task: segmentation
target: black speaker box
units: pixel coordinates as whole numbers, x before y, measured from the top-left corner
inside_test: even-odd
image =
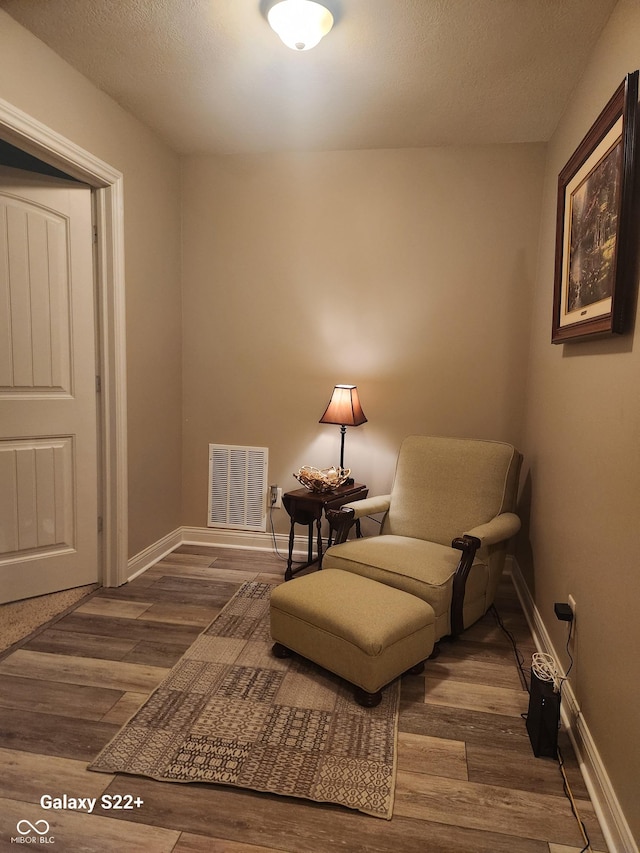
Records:
[[[532,670],[528,715],[527,713],[526,725],[535,757],[557,757],[557,746],[561,698],[559,692],[554,692],[554,685],[552,681],[545,681],[538,678]]]

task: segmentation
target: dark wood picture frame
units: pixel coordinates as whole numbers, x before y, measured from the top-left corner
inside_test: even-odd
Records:
[[[625,309],[634,276],[637,211],[636,164],[638,100],[638,70],[627,75],[559,175],[558,186],[552,344],[586,340],[593,336],[620,334],[625,331]]]

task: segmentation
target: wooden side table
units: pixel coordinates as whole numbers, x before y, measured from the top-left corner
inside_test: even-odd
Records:
[[[329,493],[315,493],[303,488],[288,492],[283,495],[283,504],[291,520],[287,567],[285,573],[285,580],[289,580],[298,572],[317,562],[320,569],[322,565],[322,558],[323,554],[321,528],[322,519],[327,509],[338,509],[345,504],[366,498],[368,494],[368,488],[362,484],[352,484],[342,486]],[[307,562],[293,569],[292,564],[295,524],[305,524],[308,529],[308,547]],[[313,557],[313,527],[315,521],[317,536],[317,556]],[[360,536],[359,522],[356,522],[357,535]],[[328,539],[331,545],[331,532]]]

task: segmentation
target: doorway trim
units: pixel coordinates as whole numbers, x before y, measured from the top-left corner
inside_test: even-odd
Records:
[[[101,441],[99,480],[99,499],[102,521],[102,542],[99,575],[103,586],[119,586],[127,581],[128,545],[126,382],[126,352],[123,201],[123,174],[9,103],[0,98],[0,138],[92,187],[95,202],[97,255],[96,262],[98,353],[101,387],[98,423]]]

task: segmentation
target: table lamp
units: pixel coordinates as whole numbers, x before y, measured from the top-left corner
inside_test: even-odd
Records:
[[[361,406],[356,385],[339,384],[334,387],[330,401],[319,423],[324,423],[340,425],[341,437],[340,468],[344,470],[344,445],[347,426],[358,426],[368,421]]]

